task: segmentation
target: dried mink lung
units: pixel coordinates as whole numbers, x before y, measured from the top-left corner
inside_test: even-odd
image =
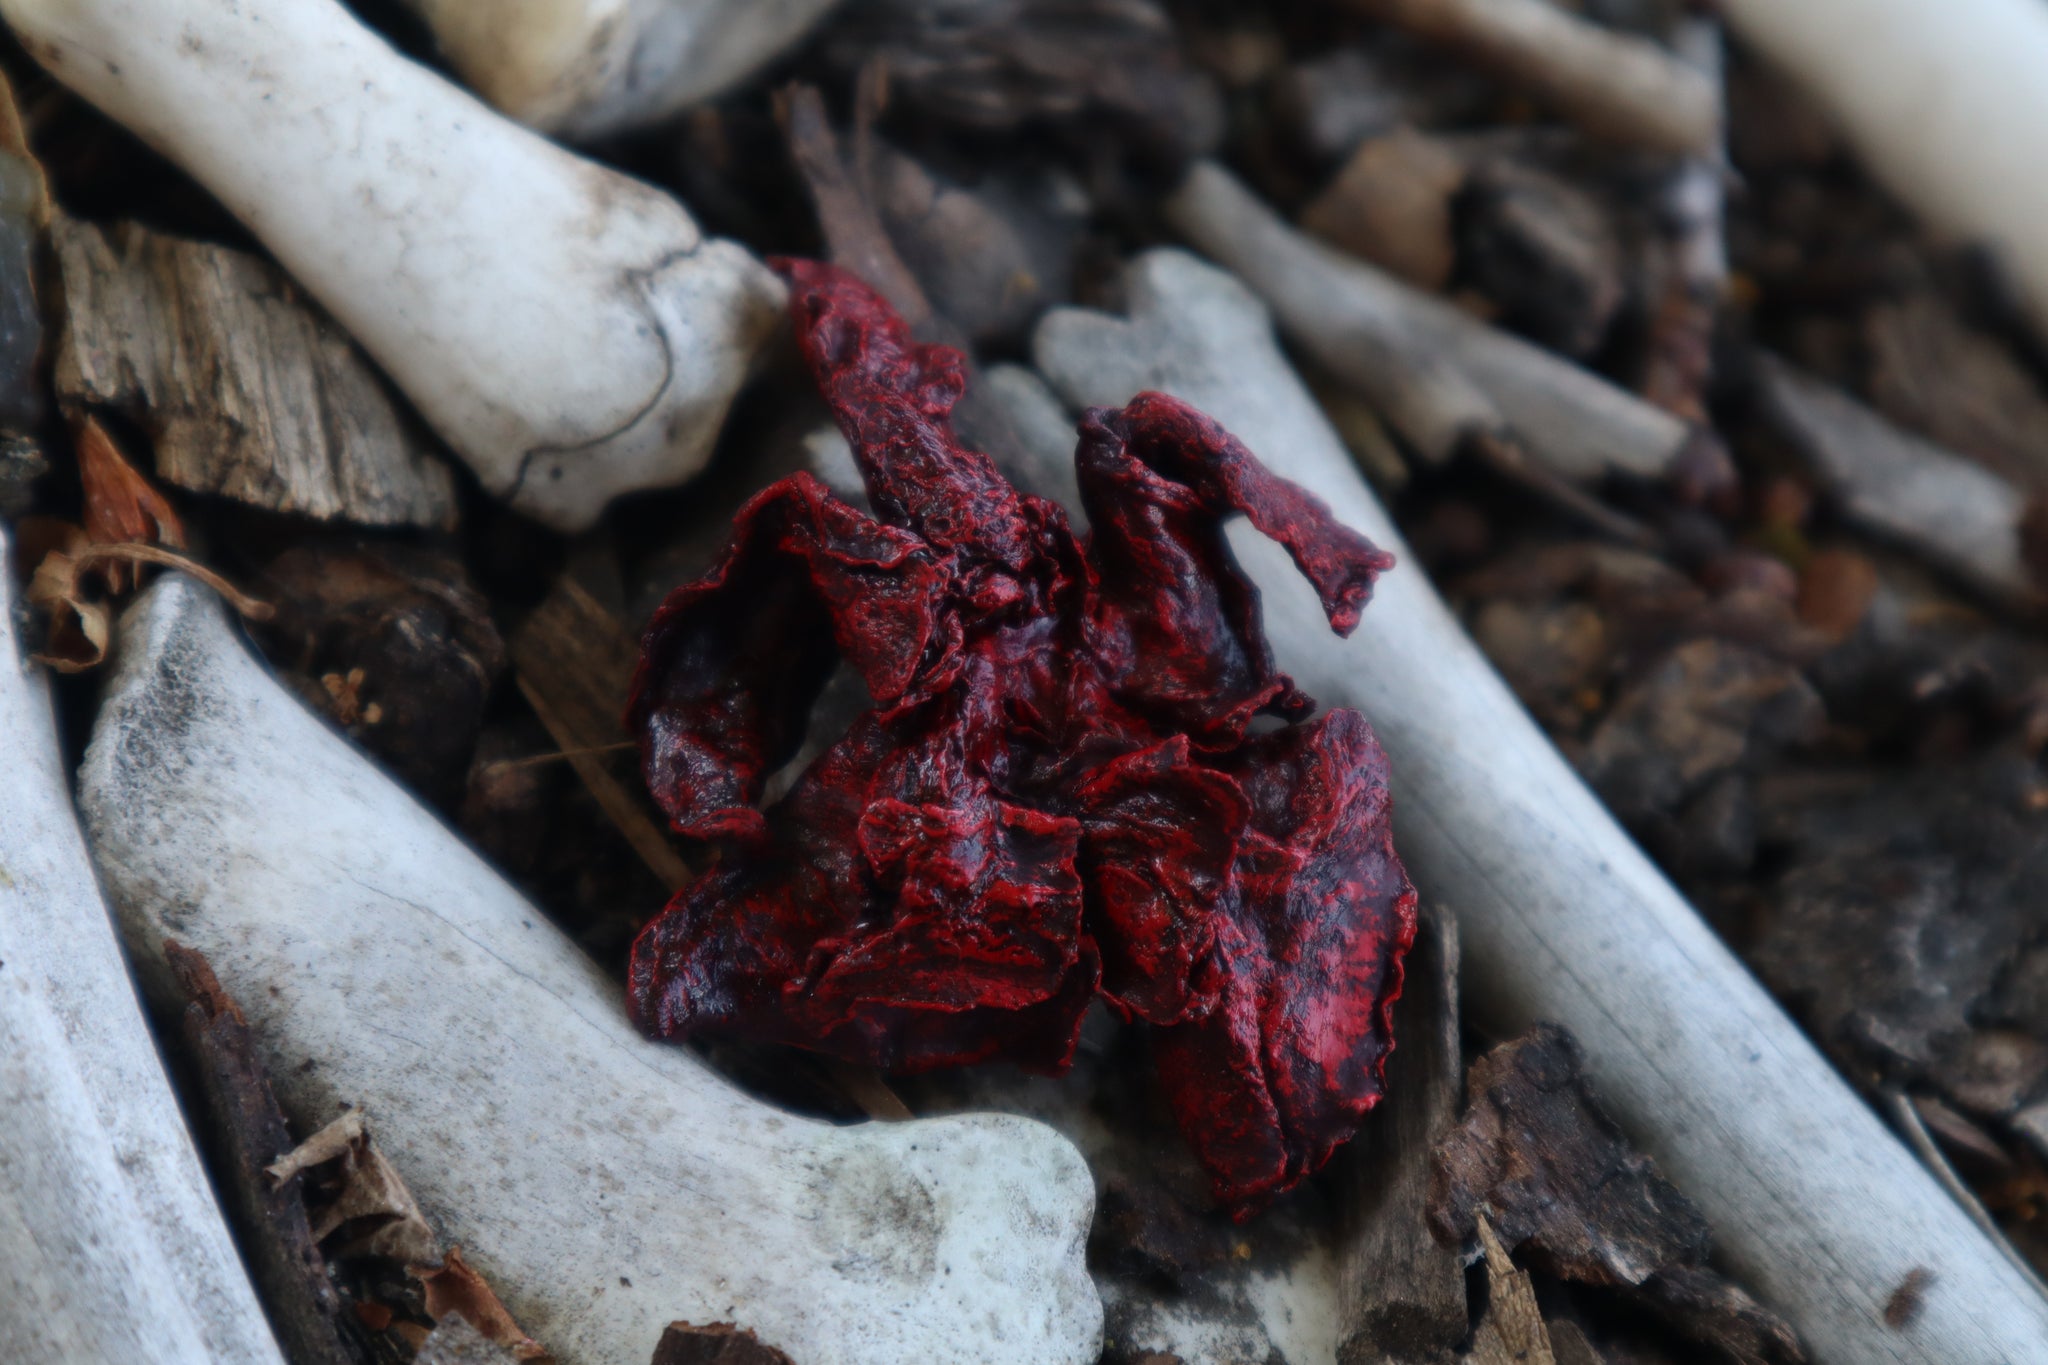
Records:
[[[833,266],[782,260],[800,346],[857,456],[878,519],[849,506],[805,473],[771,486],[741,510],[723,559],[669,596],[648,627],[629,710],[651,790],[681,833],[718,842],[723,856],[642,932],[631,957],[630,1000],[640,1026],[661,1037],[713,1033],[779,1041],[900,1072],[998,1059],[1057,1073],[1071,1062],[1082,1013],[1099,993],[1125,1018],[1145,1022],[1176,1118],[1224,1201],[1246,1215],[1317,1168],[1377,1101],[1416,897],[1391,843],[1385,757],[1363,716],[1316,708],[1276,667],[1262,630],[1259,595],[1232,558],[1222,528],[1237,513],[1288,550],[1339,634],[1349,633],[1390,559],[1200,413],[1158,392],[1084,416],[1076,465],[1093,532],[1077,539],[1060,507],[1018,491],[950,431],[963,380],[959,353],[917,344],[874,291]],[[875,704],[766,812],[757,807],[766,777],[795,753],[824,678],[840,658],[859,672]]]

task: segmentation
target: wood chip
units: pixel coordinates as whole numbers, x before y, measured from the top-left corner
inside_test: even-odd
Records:
[[[1482,1214],[1477,1221],[1477,1234],[1486,1265],[1489,1294],[1488,1310],[1474,1335],[1472,1350],[1464,1357],[1465,1365],[1557,1365],[1548,1334],[1528,1275],[1514,1266],[1508,1252],[1488,1220]]]
[[[229,998],[203,955],[174,942],[164,943],[165,958],[185,1004],[180,1024],[194,1086],[186,1093],[210,1152],[215,1183],[236,1226],[238,1244],[283,1347],[297,1365],[351,1365],[336,1328],[342,1304],[311,1231],[299,1180],[274,1180],[265,1168],[291,1146],[285,1121],[270,1087],[256,1041],[239,1007]]]
[[[644,795],[632,756],[609,751],[625,735],[622,718],[638,652],[626,628],[573,578],[566,575],[511,637],[510,652],[521,692],[602,809],[646,865],[671,890],[680,890],[694,876]]]
[[[159,477],[192,491],[217,494],[276,511],[370,525],[448,525],[455,516],[453,476],[404,419],[382,382],[346,335],[267,260],[217,245],[172,238],[129,223],[108,229],[59,217],[49,233],[65,285],[66,318],[55,353],[54,386],[67,404],[114,409],[134,421],[152,438]]]
[[[1387,1099],[1335,1162],[1342,1231],[1338,1248],[1342,1331],[1339,1359],[1345,1363],[1432,1359],[1461,1342],[1469,1328],[1462,1256],[1431,1237],[1427,1221],[1431,1153],[1455,1122],[1462,1092],[1457,983],[1459,951],[1455,918],[1442,906],[1428,901],[1406,963],[1404,991],[1395,1008],[1397,1046],[1387,1066]]]

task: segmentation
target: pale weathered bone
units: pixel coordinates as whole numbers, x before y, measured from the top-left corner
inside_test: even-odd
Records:
[[[764,267],[734,242],[704,239],[680,204],[646,185],[583,160],[503,118],[433,72],[401,57],[332,0],[0,0],[0,14],[43,66],[204,183],[356,338],[495,495],[562,530],[586,527],[617,493],[680,481],[699,469],[756,351],[777,325],[781,288]]]
[[[0,928],[0,1354],[13,1360],[118,1365],[147,1361],[178,1365],[281,1365],[281,1358],[222,1220],[145,1024],[76,822],[42,670],[25,659],[14,629],[17,604],[10,577],[0,568]],[[8,558],[8,536],[0,529],[0,565]]]
[[[1422,892],[1457,908],[1465,947],[1467,1006],[1508,1032],[1545,1018],[1569,1026],[1585,1044],[1590,1071],[1632,1133],[1711,1218],[1728,1267],[1759,1297],[1794,1321],[1819,1362],[2005,1365],[2038,1358],[2048,1335],[2048,1308],[1844,1082],[1620,828],[1548,742],[1437,597],[1273,341],[1264,309],[1236,281],[1182,253],[1161,250],[1139,258],[1126,280],[1132,321],[1070,310],[1049,315],[1035,338],[1038,366],[1071,404],[1120,403],[1147,386],[1173,392],[1211,412],[1279,472],[1317,491],[1342,518],[1401,555],[1350,641],[1336,641],[1284,553],[1252,533],[1233,534],[1233,545],[1261,585],[1279,664],[1326,705],[1356,705],[1373,720],[1391,756],[1397,841]],[[1917,1271],[1931,1272],[1920,1313],[1896,1328],[1885,1324],[1885,1303]]]
[[[1591,133],[1621,143],[1667,152],[1705,154],[1715,149],[1722,123],[1719,90],[1708,78],[1645,38],[1608,29],[1544,0],[1347,0],[1348,5],[1458,50],[1475,61],[1532,90]]]
[[[1734,31],[1805,88],[1841,127],[1876,177],[1937,229],[1994,248],[2023,287],[2037,325],[2048,326],[2048,195],[2048,178],[2041,175],[2041,136],[2048,119],[2048,7],[2032,0],[1805,0],[1728,0],[1719,7]]]
[[[1892,425],[1882,415],[1772,355],[1758,357],[1757,389],[1765,411],[1783,435],[1809,459],[1848,520],[1903,545],[2001,601],[2022,608],[2040,605],[2041,595],[2026,564],[2022,535],[2030,501],[2026,492],[1977,464]]]
[[[503,112],[533,127],[573,138],[593,137],[645,124],[736,86],[798,41],[836,0],[490,0],[406,0],[432,28],[439,45],[466,83]]]
[[[1200,162],[1165,206],[1168,219],[1193,245],[1238,273],[1267,300],[1289,336],[1333,376],[1358,391],[1427,458],[1441,458],[1466,438],[1496,434],[1502,426],[1552,471],[1569,478],[1591,478],[1612,470],[1654,479],[1669,472],[1689,439],[1681,421],[1566,360],[1470,317],[1448,303],[1293,230],[1219,165]]]
[[[413,799],[291,697],[238,642],[215,598],[174,576],[153,587],[123,619],[118,664],[80,779],[80,799],[102,875],[148,989],[161,987],[160,940],[169,933],[205,953],[249,1017],[287,1114],[310,1131],[350,1102],[367,1108],[382,1146],[435,1226],[493,1283],[518,1321],[567,1365],[644,1360],[670,1321],[738,1321],[807,1365],[1004,1362],[1080,1365],[1099,1349],[1101,1310],[1081,1258],[1093,1197],[1086,1165],[1068,1142],[1031,1121],[994,1115],[840,1129],[785,1114],[741,1096],[685,1049],[644,1040],[627,1024],[621,991],[552,924]]]

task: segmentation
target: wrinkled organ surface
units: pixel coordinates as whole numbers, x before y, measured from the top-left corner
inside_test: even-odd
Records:
[[[1150,1028],[1160,1076],[1181,1127],[1226,1202],[1247,1213],[1319,1166],[1377,1100],[1416,899],[1390,841],[1385,757],[1363,716],[1345,709],[1322,714],[1275,666],[1262,631],[1258,592],[1237,566],[1221,530],[1238,513],[1288,550],[1340,635],[1355,627],[1376,576],[1393,562],[1202,414],[1158,392],[1084,415],[1076,461],[1092,534],[1077,539],[1059,506],[1020,492],[951,433],[949,414],[964,384],[959,353],[918,344],[875,292],[833,266],[784,260],[797,334],[812,371],[856,453],[876,516],[850,506],[806,473],[771,486],[742,509],[720,562],[670,595],[648,627],[629,710],[651,789],[679,832],[718,844],[720,859],[645,929],[632,952],[630,1003],[643,1028],[665,1037],[720,1033],[777,1041],[900,1072],[1001,1058],[1055,1073],[1071,1061],[1082,1014],[1095,996]],[[859,673],[874,703],[772,809],[758,808],[766,777],[795,753],[824,680],[841,659]]]

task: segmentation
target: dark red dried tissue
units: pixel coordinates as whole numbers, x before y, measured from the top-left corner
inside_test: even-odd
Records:
[[[1020,492],[952,434],[948,417],[964,386],[960,354],[919,344],[872,289],[827,264],[781,261],[801,348],[857,457],[876,516],[857,509],[802,472],[771,486],[742,509],[720,562],[670,595],[649,625],[629,709],[651,790],[680,833],[718,843],[722,856],[638,937],[629,986],[636,1020],[654,1035],[726,1034],[776,1041],[902,1073],[1000,1058],[1054,1073],[1070,1064],[1083,1012],[1098,993],[1125,1019],[1144,1021],[1175,1117],[1226,1203],[1246,1214],[1320,1166],[1378,1099],[1416,897],[1390,841],[1385,757],[1366,720],[1350,709],[1322,713],[1273,665],[1256,590],[1237,566],[1221,529],[1238,512],[1287,549],[1340,636],[1352,630],[1388,557],[1188,405],[1157,392],[1084,415],[1076,461],[1091,534],[1077,538],[1058,505]],[[766,778],[797,752],[818,693],[838,659],[859,672],[873,704],[766,812],[758,807]]]

